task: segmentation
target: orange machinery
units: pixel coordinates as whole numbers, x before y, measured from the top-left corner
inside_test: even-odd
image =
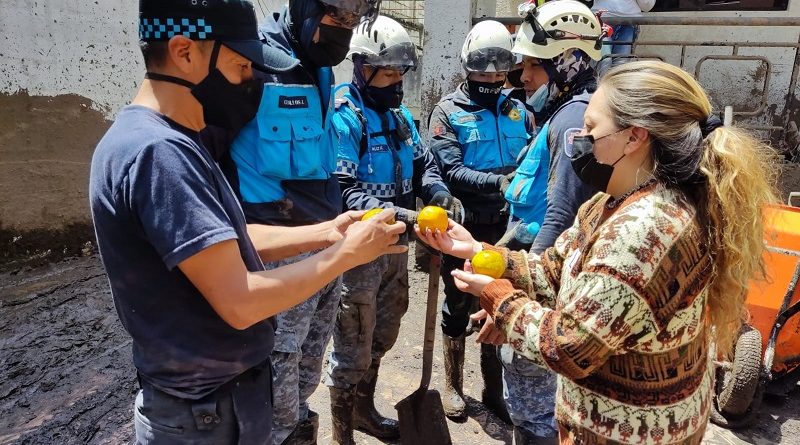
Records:
[[[765,245],[764,260],[766,276],[751,280],[746,300],[749,316],[748,323],[744,325],[737,341],[733,362],[718,362],[716,395],[711,417],[712,422],[730,428],[746,427],[755,416],[768,386],[782,386],[788,389],[795,386],[800,376],[800,289],[797,284],[800,277],[800,208],[788,205],[776,205],[765,209]],[[800,198],[800,193],[795,192],[790,194],[789,204],[793,198]]]

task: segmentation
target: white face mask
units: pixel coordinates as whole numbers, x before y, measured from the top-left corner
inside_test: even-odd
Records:
[[[548,83],[545,83],[538,88],[531,96],[526,99],[526,102],[534,111],[539,112],[543,109],[546,103],[549,93]]]

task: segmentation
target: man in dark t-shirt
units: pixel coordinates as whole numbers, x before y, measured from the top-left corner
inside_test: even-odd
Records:
[[[402,252],[406,248],[394,245],[405,228],[402,223],[386,224],[393,214],[390,210],[367,222],[358,222],[362,213],[350,212],[330,221],[304,227],[288,228],[247,225],[238,201],[210,154],[202,145],[198,133],[208,123],[232,129],[250,119],[246,110],[257,108],[260,91],[254,86],[252,68],[267,70],[290,69],[296,62],[259,42],[253,5],[242,0],[207,0],[199,3],[177,0],[141,0],[140,5],[140,36],[148,73],[132,105],[123,108],[93,154],[90,182],[90,204],[99,246],[120,320],[133,339],[133,357],[141,386],[134,412],[137,443],[257,444],[270,442],[271,370],[269,359],[275,327],[270,317],[306,299],[345,270],[370,261],[384,253]],[[262,263],[320,248],[323,252],[291,266],[264,272]]]

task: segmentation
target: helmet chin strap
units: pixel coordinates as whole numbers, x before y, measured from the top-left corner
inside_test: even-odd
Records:
[[[191,90],[198,85],[185,79],[174,76],[159,73],[147,72],[145,73],[145,78],[151,80],[173,83],[190,89]],[[215,69],[221,45],[220,41],[214,41],[214,44],[209,65],[209,73]]]

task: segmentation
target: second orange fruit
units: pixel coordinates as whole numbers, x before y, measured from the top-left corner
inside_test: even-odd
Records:
[[[424,232],[429,228],[432,232],[437,229],[442,232],[446,231],[448,226],[448,217],[447,213],[443,208],[436,206],[426,206],[419,211],[417,217],[417,223],[419,226],[421,231]]]

